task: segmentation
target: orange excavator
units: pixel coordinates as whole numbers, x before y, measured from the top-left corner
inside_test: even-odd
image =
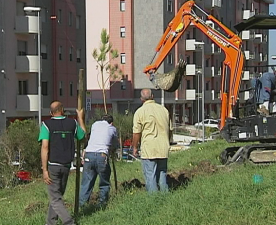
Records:
[[[258,141],[259,143],[243,146],[231,147],[224,150],[221,155],[221,161],[225,164],[249,159],[255,163],[268,163],[276,161],[276,129],[268,125],[271,123],[276,124],[276,117],[273,115],[262,115],[257,112],[256,102],[251,102],[251,104],[240,104],[239,99],[241,78],[242,78],[245,57],[242,50],[242,39],[213,16],[207,13],[192,1],[187,1],[182,6],[176,15],[169,24],[158,44],[155,50],[156,52],[150,64],[143,69],[146,74],[156,87],[170,92],[175,91],[179,85],[185,69],[186,63],[182,61],[176,66],[175,70],[166,74],[161,74],[157,73],[158,68],[186,30],[192,24],[200,30],[220,48],[225,53],[225,58],[223,62],[221,84],[221,120],[220,127],[221,135],[229,142],[253,142]],[[206,22],[194,12],[195,8],[203,14],[206,18]],[[207,21],[211,21],[219,27],[219,30],[210,25]],[[240,115],[241,110],[245,115]],[[247,107],[242,110],[241,109],[245,105]]]

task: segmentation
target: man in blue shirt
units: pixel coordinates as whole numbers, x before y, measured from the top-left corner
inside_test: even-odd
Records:
[[[99,206],[104,206],[107,202],[110,189],[110,180],[111,170],[109,162],[109,152],[112,150],[116,150],[118,143],[117,131],[113,124],[113,117],[110,115],[103,115],[101,121],[97,121],[92,125],[89,139],[88,144],[83,154],[83,173],[80,191],[79,205],[82,206],[86,203],[88,203],[98,174],[100,178],[99,185]]]
[[[79,140],[83,139],[85,135],[84,114],[84,110],[77,110],[78,122],[74,119],[65,117],[62,103],[58,101],[51,102],[50,111],[52,118],[43,122],[41,128],[38,141],[42,141],[41,151],[41,155],[43,174],[43,180],[47,185],[50,203],[49,204],[47,220],[46,221],[47,225],[55,225],[60,217],[63,223],[68,225],[75,224],[73,219],[66,209],[63,199],[63,196],[65,191],[70,170],[71,162],[73,161],[75,150],[74,138]]]
[[[255,88],[256,98],[257,103],[259,106],[260,107],[256,110],[259,112],[266,115],[269,115],[269,104],[271,97],[271,93],[275,88],[275,72],[273,73],[266,72],[259,78],[255,78],[252,80],[251,81],[251,86]],[[275,113],[275,109],[273,109],[273,113]]]

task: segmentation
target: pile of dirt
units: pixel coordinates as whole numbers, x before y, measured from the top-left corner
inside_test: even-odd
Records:
[[[177,171],[173,171],[173,172],[167,174],[167,181],[169,188],[169,189],[173,190],[181,186],[183,186],[187,185],[191,181],[194,176],[201,175],[212,174],[217,171],[217,170],[216,166],[212,165],[211,162],[207,161],[202,161],[197,165],[191,169],[185,169]],[[125,190],[127,190],[135,188],[139,189],[144,187],[146,185],[140,181],[141,180],[135,178],[131,180],[120,183],[120,186]]]
[[[178,171],[174,171],[170,173],[167,174],[167,179],[168,185],[170,189],[175,189],[179,187],[179,186],[183,186],[188,185],[188,184],[192,179],[194,176],[201,175],[211,174],[217,171],[217,170],[216,166],[212,165],[209,161],[201,161],[200,163],[191,169],[185,169]]]

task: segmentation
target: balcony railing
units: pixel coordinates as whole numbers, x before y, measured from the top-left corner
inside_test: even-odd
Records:
[[[195,45],[196,41],[195,39],[187,39],[186,42],[186,51],[201,51],[201,46],[200,46],[196,44]]]
[[[195,100],[196,98],[196,90],[194,89],[187,89],[186,92],[186,100]]]
[[[215,7],[221,7],[221,0],[204,0],[204,8],[209,9],[211,9]]]
[[[244,10],[243,13],[243,19],[246,20],[255,15],[255,12],[250,10]]]
[[[253,42],[254,40],[254,43],[262,43],[263,39],[263,34],[258,34],[254,33],[253,37],[254,36]]]
[[[186,69],[186,75],[196,75],[196,65],[194,64],[187,64]]]
[[[23,33],[27,34],[32,33],[38,33],[38,20],[36,16],[16,16],[15,23],[16,23],[15,28],[15,32],[18,33]]]
[[[241,36],[242,40],[253,40],[254,38],[254,33],[252,31],[246,30],[244,31],[242,31],[242,35]]]
[[[220,54],[221,52],[221,48],[216,45],[217,44],[212,43],[211,46],[212,55],[213,54]]]
[[[246,81],[244,80],[249,80],[250,78],[250,71],[244,71],[242,79],[242,80]]]
[[[17,95],[17,111],[38,111],[38,95]]]
[[[23,56],[16,56],[16,72],[19,73],[23,73],[38,72],[38,61],[39,63],[38,56],[36,55],[27,55]]]

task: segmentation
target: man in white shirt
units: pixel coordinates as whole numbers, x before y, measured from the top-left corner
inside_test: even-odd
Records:
[[[117,131],[113,124],[113,117],[110,115],[103,115],[101,121],[97,121],[92,125],[89,139],[88,144],[84,153],[83,154],[83,172],[81,185],[80,192],[79,205],[82,206],[86,203],[88,203],[94,187],[97,176],[99,175],[100,179],[99,184],[99,205],[103,206],[107,203],[110,189],[110,180],[111,170],[109,162],[109,151],[117,148],[118,144]]]

